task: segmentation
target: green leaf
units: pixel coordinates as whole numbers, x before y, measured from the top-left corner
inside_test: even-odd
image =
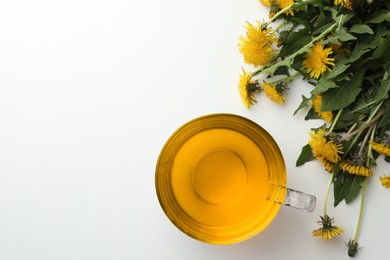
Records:
[[[378,24],[383,22],[384,21],[390,21],[390,12],[384,12],[384,13],[377,15],[372,19],[367,22],[369,23]]]
[[[341,62],[338,62],[334,68],[328,73],[327,78],[327,79],[331,79],[339,75],[345,71],[350,65],[349,64],[347,65],[340,61]]]
[[[354,102],[358,94],[360,93],[361,89],[358,85],[351,85],[348,87],[341,87],[328,90],[327,92],[323,93],[321,110],[324,111],[331,111],[343,108],[349,105]]]
[[[307,120],[315,119],[319,119],[319,118],[316,112],[315,112],[313,108],[311,108],[308,112],[304,119]]]
[[[380,81],[380,85],[376,88],[375,89],[375,93],[373,97],[373,99],[378,101],[386,99],[389,97],[390,85],[390,78],[389,76],[386,80],[382,80]]]
[[[341,28],[337,30],[336,31],[334,35],[339,41],[343,41],[344,42],[357,39],[356,37],[351,34],[350,34],[343,28]]]
[[[348,14],[341,14],[335,17],[334,20],[334,21],[338,23],[340,28],[341,28],[342,24],[343,25],[351,19],[355,14],[351,13],[346,13]]]
[[[338,172],[338,173],[335,178],[334,183],[334,204],[335,208],[343,199],[347,204],[351,202],[356,198],[360,191],[362,187],[361,184],[363,182],[366,177],[362,176],[354,175],[348,173],[342,172]]]
[[[317,83],[315,87],[312,92],[313,95],[316,94],[322,93],[328,90],[328,89],[340,87],[333,81],[327,79],[329,78],[325,77],[322,77]]]
[[[387,54],[388,54],[390,47],[390,34],[388,34],[386,38],[381,38],[378,45],[377,49],[374,52],[372,56],[374,58],[379,58]]]
[[[324,12],[320,10],[320,13],[319,11],[318,17],[315,23],[314,24],[314,28],[318,28],[324,26],[327,22],[326,16],[325,16]]]
[[[353,103],[358,95],[361,91],[361,87],[364,76],[365,69],[361,69],[356,71],[350,81],[345,81],[343,85],[341,83],[339,88],[330,89],[324,93],[323,92],[321,111],[331,111],[343,108]]]
[[[350,32],[359,34],[363,34],[367,33],[370,34],[374,34],[374,32],[368,25],[362,24],[357,24],[351,27]]]
[[[346,63],[348,64],[354,62],[359,59],[361,59],[362,55],[371,50],[370,48],[365,45],[361,44],[357,44],[353,50],[350,56],[347,58]]]
[[[311,148],[310,148],[309,144],[308,144],[303,147],[302,148],[301,155],[300,153],[299,157],[296,162],[296,166],[300,166],[306,163],[307,162],[311,161],[315,159],[312,152]]]
[[[280,57],[284,57],[288,55],[297,51],[304,46],[309,43],[312,39],[309,32],[310,32],[309,28],[307,27],[295,32],[290,33],[286,40],[286,43],[281,50],[280,54],[279,55]]]
[[[276,67],[274,74],[275,75],[284,75],[289,76],[289,68],[285,66],[281,66],[277,68]]]
[[[307,106],[308,102],[312,99],[308,98],[306,98],[303,94],[302,97],[302,101],[298,108],[296,109],[293,115],[294,115],[303,108]]]

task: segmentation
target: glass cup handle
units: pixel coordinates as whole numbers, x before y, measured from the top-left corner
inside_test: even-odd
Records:
[[[290,207],[304,210],[310,212],[311,212],[315,209],[316,205],[316,197],[312,195],[305,194],[305,193],[288,188],[287,189],[285,199],[283,204]]]

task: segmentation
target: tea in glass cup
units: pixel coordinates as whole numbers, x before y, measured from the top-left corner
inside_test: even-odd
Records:
[[[261,232],[274,218],[282,204],[288,205],[310,211],[315,207],[315,197],[286,188],[286,170],[284,160],[279,148],[270,134],[257,124],[250,120],[240,116],[231,114],[212,114],[197,118],[188,122],[175,131],[165,144],[160,154],[156,167],[156,189],[160,204],[167,216],[175,226],[188,235],[203,242],[215,244],[231,244],[245,240]]]

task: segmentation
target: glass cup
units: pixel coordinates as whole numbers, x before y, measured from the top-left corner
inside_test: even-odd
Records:
[[[165,144],[159,156],[156,168],[155,182],[157,195],[161,206],[167,216],[176,227],[191,237],[204,242],[214,244],[230,244],[243,241],[257,234],[269,225],[279,210],[282,204],[312,212],[315,207],[316,201],[315,197],[286,187],[286,170],[284,160],[279,147],[269,133],[252,121],[241,116],[230,114],[210,114],[192,120],[182,126],[172,134]]]

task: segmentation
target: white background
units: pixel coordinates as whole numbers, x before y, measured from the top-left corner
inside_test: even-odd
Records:
[[[307,141],[309,128],[321,125],[320,121],[304,121],[305,112],[292,116],[293,112],[300,102],[300,95],[310,93],[310,87],[299,80],[290,86],[287,102],[280,107],[262,95],[258,96],[259,103],[248,111],[244,108],[237,89],[238,77],[244,64],[237,47],[238,37],[243,34],[245,21],[253,22],[267,18],[268,10],[257,1],[209,0],[123,1],[115,0],[21,1],[1,1],[0,8],[0,259],[38,259],[276,259],[348,259],[345,243],[353,236],[357,220],[359,199],[350,205],[342,203],[334,210],[332,195],[328,211],[346,231],[342,236],[328,242],[312,237],[311,230],[318,227],[316,223],[322,213],[325,190],[329,175],[315,161],[296,169],[295,163],[301,148]],[[189,238],[174,227],[165,216],[158,203],[154,185],[155,164],[163,144],[173,131],[188,120],[201,115],[218,112],[228,112],[245,116],[260,124],[273,135],[283,152],[288,170],[288,186],[318,196],[318,206],[312,214],[283,207],[271,225],[259,235],[239,244],[227,246],[208,245]],[[389,173],[388,165],[382,163],[377,169],[377,174],[369,183],[366,208],[359,242],[363,246],[356,259],[381,259],[387,255],[390,211],[388,206],[390,191],[381,187],[377,176]]]

